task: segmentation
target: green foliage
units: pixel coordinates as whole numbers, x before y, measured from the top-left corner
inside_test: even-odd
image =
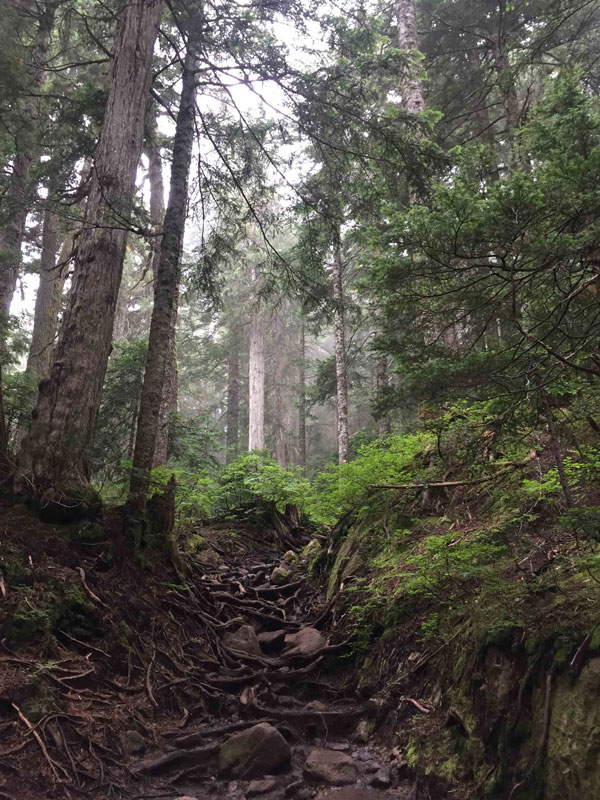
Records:
[[[366,501],[372,483],[384,483],[409,482],[414,480],[425,472],[425,463],[418,464],[418,457],[426,452],[433,442],[432,436],[423,432],[411,435],[395,435],[383,440],[376,440],[359,447],[357,457],[350,462],[340,465],[331,465],[317,475],[313,481],[310,494],[307,499],[306,508],[309,515],[315,522],[323,524],[333,524],[341,514]]]
[[[215,496],[215,511],[220,515],[250,518],[260,516],[275,509],[284,513],[286,505],[291,504],[303,510],[310,483],[303,477],[301,468],[293,468],[286,470],[265,454],[257,452],[252,452],[238,457],[221,471]]]

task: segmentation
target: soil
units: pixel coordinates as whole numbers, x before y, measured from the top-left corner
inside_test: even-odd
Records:
[[[357,694],[350,644],[344,632],[336,627],[321,593],[308,581],[302,560],[289,566],[293,574],[285,585],[271,584],[270,574],[283,561],[279,534],[235,522],[196,529],[202,548],[193,558],[157,552],[132,555],[122,536],[122,518],[117,510],[106,514],[103,525],[62,527],[40,523],[24,506],[0,507],[1,554],[0,561],[0,798],[20,800],[119,798],[245,798],[257,791],[267,800],[315,798],[417,798],[417,788],[400,773],[391,746],[370,734],[377,718],[377,703]],[[291,749],[291,762],[264,781],[231,780],[218,772],[218,751],[224,740],[260,721],[268,721],[285,737]],[[357,767],[351,786],[337,793],[324,781],[304,776],[303,766],[314,747],[348,755]],[[325,641],[313,633],[310,646],[286,645],[284,635],[262,636],[261,650],[238,651],[228,636],[248,625],[259,635],[282,630],[290,635],[309,627],[318,629]],[[298,550],[307,539],[298,537]]]

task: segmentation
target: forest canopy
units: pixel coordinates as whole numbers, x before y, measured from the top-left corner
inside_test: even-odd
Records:
[[[173,471],[178,477],[178,497],[209,513],[226,506],[227,469],[276,469],[296,501],[363,452],[393,453],[406,436],[427,436],[451,416],[468,414],[481,436],[531,424],[540,413],[552,428],[559,407],[573,425],[594,426],[594,387],[599,376],[598,249],[600,154],[598,8],[582,0],[517,3],[436,0],[315,4],[311,2],[97,4],[54,0],[33,4],[7,1],[1,42],[0,307],[3,315],[1,449],[5,483],[48,515],[86,514],[102,502],[127,501],[134,514],[143,514],[149,498]],[[570,495],[564,465],[557,463],[564,491]]]

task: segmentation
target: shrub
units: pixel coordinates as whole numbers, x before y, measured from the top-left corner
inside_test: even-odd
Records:
[[[425,463],[418,464],[418,456],[424,454],[432,444],[433,438],[430,434],[420,433],[412,435],[397,435],[365,444],[360,447],[356,459],[341,465],[330,465],[314,478],[312,487],[306,506],[308,514],[317,523],[332,524],[345,512],[355,507],[365,500],[372,483],[383,483],[410,482],[424,474],[426,467]]]

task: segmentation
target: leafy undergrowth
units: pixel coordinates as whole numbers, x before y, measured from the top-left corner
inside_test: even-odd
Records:
[[[199,687],[185,680],[197,665],[207,664],[212,658],[199,608],[206,607],[205,598],[197,598],[193,570],[219,561],[220,554],[244,553],[248,548],[273,549],[275,541],[242,523],[187,531],[186,546],[194,558],[178,559],[179,572],[166,552],[149,553],[144,568],[134,559],[121,534],[122,519],[117,512],[106,512],[103,525],[86,523],[64,528],[41,523],[23,506],[1,506],[2,544],[0,563],[0,730],[2,734],[0,796],[29,800],[60,797],[81,798],[119,797],[130,780],[128,766],[140,736],[151,746],[165,729],[175,728],[182,719],[205,713],[210,701]]]
[[[312,571],[322,574],[347,628],[355,633],[357,664],[364,693],[377,693],[392,711],[384,735],[397,743],[400,761],[408,769],[418,768],[445,781],[465,797],[541,798],[555,779],[552,769],[569,770],[588,792],[600,781],[600,774],[586,775],[585,759],[564,766],[564,753],[573,747],[557,739],[565,726],[554,720],[551,698],[554,685],[569,693],[587,664],[600,652],[600,507],[597,494],[598,450],[593,442],[562,450],[564,467],[575,507],[568,507],[546,432],[535,431],[501,442],[502,456],[489,460],[491,432],[481,425],[472,433],[473,415],[434,420],[440,434],[434,450],[425,436],[414,449],[410,464],[408,446],[397,460],[400,483],[418,485],[374,491],[364,480],[353,506],[330,531],[330,546],[316,558]],[[371,483],[380,483],[385,465],[380,445],[346,468],[353,476],[372,475]],[[585,719],[585,706],[574,697],[571,706]],[[599,743],[578,731],[588,750]]]

